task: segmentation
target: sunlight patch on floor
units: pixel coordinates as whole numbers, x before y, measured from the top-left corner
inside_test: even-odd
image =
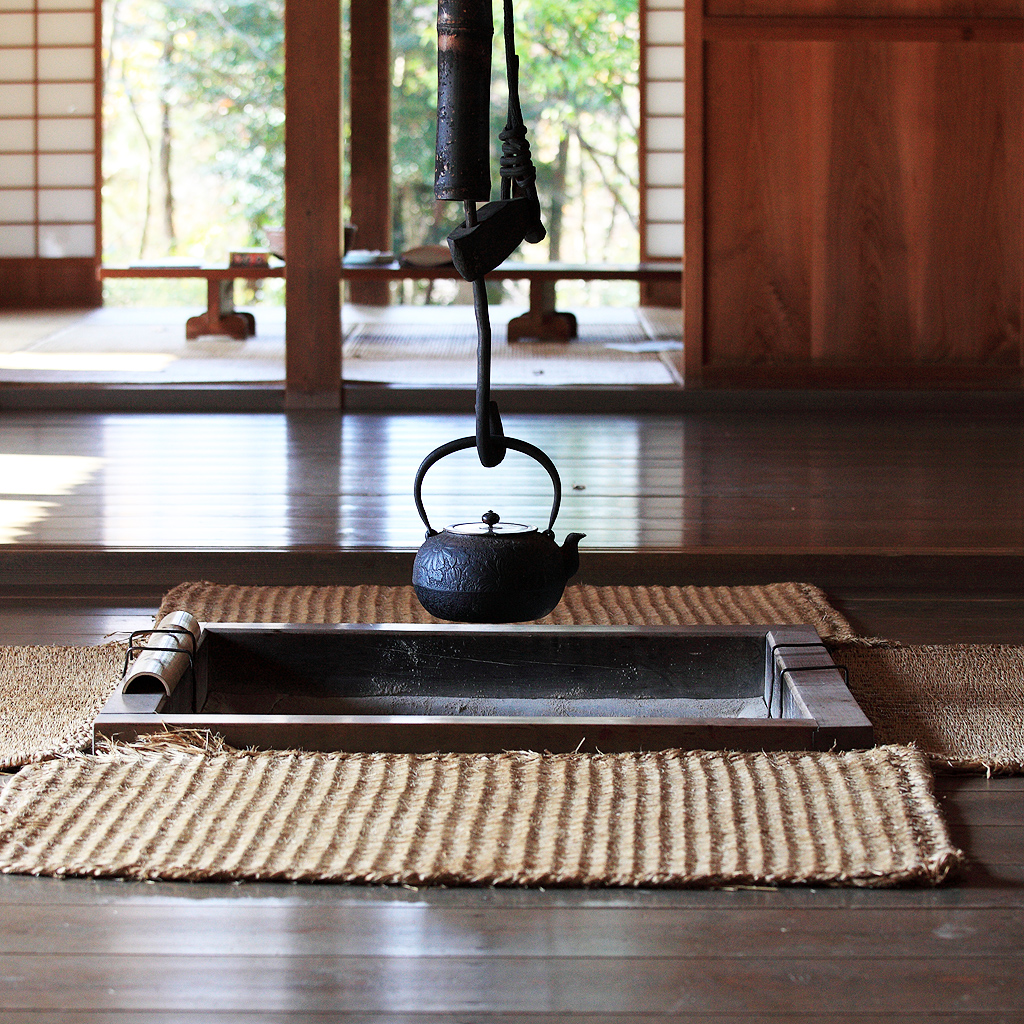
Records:
[[[47,502],[0,499],[0,544],[7,544],[17,542],[31,525],[45,518],[52,508],[56,507],[55,503]]]
[[[104,460],[96,457],[17,454],[0,454],[0,492],[10,494],[54,495],[71,493],[73,489],[84,483],[102,467]]]
[[[136,372],[149,373],[159,371],[176,361],[177,357],[169,354],[90,352],[46,352],[28,351],[24,352],[10,352],[0,354],[0,369],[78,372]]]

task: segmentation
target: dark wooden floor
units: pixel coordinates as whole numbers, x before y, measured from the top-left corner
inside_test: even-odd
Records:
[[[818,414],[650,416],[507,416],[506,431],[543,447],[561,469],[565,491],[558,525],[587,532],[591,549],[785,549],[833,551],[951,550],[1005,553],[1024,550],[1024,424],[1015,418],[928,415],[900,417],[827,412]],[[283,547],[400,548],[418,546],[424,533],[411,499],[413,475],[422,457],[439,443],[473,432],[469,416],[268,414],[119,415],[9,414],[0,417],[0,488],[13,487],[3,497],[45,504],[45,513],[25,524],[16,542],[121,547],[278,548]],[[468,451],[449,457],[430,470],[423,490],[429,513],[441,523],[478,516],[493,502],[507,518],[546,519],[552,494],[546,473],[526,456],[513,452],[501,467],[484,471]]]
[[[963,876],[935,890],[577,891],[459,890],[345,886],[141,884],[79,879],[0,878],[0,1020],[7,1022],[348,1021],[429,1024],[464,1022],[823,1021],[954,1021],[969,1024],[1024,1021],[1024,779],[942,775],[936,781],[954,838],[971,860]],[[555,531],[585,530],[593,577],[674,583],[785,578],[804,568],[864,630],[914,642],[1024,642],[1024,425],[1006,417],[831,414],[661,417],[507,417],[508,432],[544,446],[561,468],[567,494]],[[469,431],[465,418],[403,416],[92,416],[23,414],[0,419],[0,643],[87,643],[149,623],[162,586],[219,571],[315,583],[319,577],[399,575],[422,534],[410,496],[416,463],[434,444]],[[493,504],[508,518],[539,522],[550,499],[546,475],[518,463],[471,473],[471,463],[431,470],[427,505],[439,522],[472,518]]]

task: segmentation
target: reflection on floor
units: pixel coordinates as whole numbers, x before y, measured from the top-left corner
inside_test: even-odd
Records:
[[[196,311],[190,308],[106,308],[88,311],[0,312],[0,383],[157,384],[280,382],[284,377],[284,307],[250,307],[257,320],[257,335],[245,341],[210,336],[187,342],[184,336],[184,321]],[[580,338],[570,343],[505,343],[505,324],[522,310],[512,306],[495,306],[491,312],[494,329],[492,381],[497,385],[671,385],[680,383],[681,313],[677,310],[584,307],[574,310],[580,323]],[[471,386],[475,380],[476,327],[471,306],[345,306],[342,317],[345,339],[344,378],[352,381],[402,384]]]
[[[588,550],[686,550],[695,553],[820,552],[841,559],[863,551],[896,558],[914,553],[956,552],[994,559],[1024,553],[1024,427],[1018,419],[827,413],[816,414],[560,415],[510,414],[503,419],[507,433],[542,447],[560,470],[563,491],[557,531],[584,531]],[[414,549],[423,541],[423,528],[412,499],[413,478],[422,458],[438,445],[473,432],[472,409],[458,415],[266,414],[159,414],[5,413],[0,441],[0,544],[66,544],[124,548],[342,549]],[[494,469],[484,469],[470,450],[438,462],[423,482],[423,497],[431,518],[443,523],[466,521],[493,507],[504,519],[532,524],[545,521],[552,503],[552,483],[542,467],[516,451]],[[962,589],[972,581],[941,580]]]

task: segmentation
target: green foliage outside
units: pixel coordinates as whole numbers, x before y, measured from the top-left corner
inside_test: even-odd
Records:
[[[282,0],[107,0],[104,10],[104,260],[109,263],[177,257],[223,263],[232,249],[266,245],[265,228],[283,223],[284,53]],[[570,7],[554,0],[516,0],[516,39],[522,64],[520,90],[549,237],[537,246],[524,246],[520,255],[529,260],[612,262],[637,260],[638,17],[636,0],[577,0]],[[392,0],[394,251],[443,239],[462,215],[456,204],[433,201],[433,145],[436,102],[436,3]],[[498,133],[504,125],[506,100],[500,2],[496,2],[493,102],[493,188],[498,193]],[[140,288],[110,281],[113,301],[137,302]],[[635,303],[635,285],[609,283],[610,288]],[[168,283],[166,301],[174,301],[178,283]],[[266,288],[280,302],[280,286]]]
[[[104,10],[104,258],[109,264],[170,257],[224,263],[230,250],[265,244],[263,229],[283,222],[284,111],[283,0],[108,0]],[[107,282],[108,301],[130,303],[146,292],[152,302],[176,302],[192,293],[188,282],[112,282]]]

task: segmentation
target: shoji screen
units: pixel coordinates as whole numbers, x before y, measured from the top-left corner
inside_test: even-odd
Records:
[[[97,175],[98,171],[97,66],[96,46],[97,16],[93,0],[0,0],[0,305],[91,305],[99,301],[94,266],[99,244]]]
[[[644,164],[642,170],[642,221],[641,258],[645,260],[681,260],[683,255],[683,52],[683,0],[641,0],[642,44]]]

